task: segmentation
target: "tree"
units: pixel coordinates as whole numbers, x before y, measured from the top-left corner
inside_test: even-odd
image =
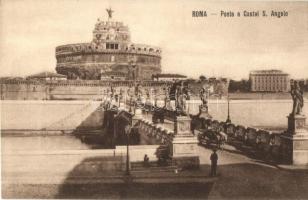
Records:
[[[206,78],[204,75],[201,75],[199,78],[200,81],[203,82],[207,79]]]
[[[230,80],[229,85],[229,92],[248,92],[250,91],[250,87],[251,85],[249,80],[241,79],[243,80],[238,81],[234,80]]]

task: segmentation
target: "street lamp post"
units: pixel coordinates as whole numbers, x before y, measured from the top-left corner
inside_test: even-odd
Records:
[[[231,123],[230,114],[230,110],[229,106],[230,108],[229,104],[230,100],[229,97],[229,93],[228,91],[227,102],[227,107],[228,111],[227,109],[228,113],[226,123]]]
[[[129,105],[129,111],[131,114],[132,110],[132,104],[131,106],[132,102],[132,96],[130,96]]]
[[[130,162],[129,159],[129,138],[130,140],[129,136],[131,131],[131,127],[132,126],[128,125],[125,127],[125,131],[127,138],[127,150],[126,154],[127,152],[126,161],[126,175],[130,175],[129,162]]]
[[[154,106],[157,107],[157,100],[158,100],[156,96],[156,95],[155,93],[154,102]]]

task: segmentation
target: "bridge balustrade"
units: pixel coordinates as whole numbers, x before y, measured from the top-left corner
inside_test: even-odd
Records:
[[[274,158],[274,159],[278,160],[282,157],[281,140],[280,134],[276,133],[272,133],[271,136],[271,153]]]
[[[262,153],[263,158],[266,159],[270,157],[277,160],[282,157],[281,142],[281,133],[272,133],[269,131],[264,130],[260,130],[250,127],[246,127],[239,125],[231,124],[233,123],[220,122],[216,120],[207,119],[199,120],[202,121],[202,127],[195,128],[196,132],[201,134],[205,131],[211,130],[217,133],[222,129],[228,136],[234,138],[231,140],[239,143],[230,143],[231,145],[234,144],[241,146],[243,145],[252,147],[255,151],[251,151],[257,153]],[[229,139],[227,142],[232,142]]]
[[[270,133],[267,131],[263,130],[259,130],[258,132],[260,136],[259,150],[263,152],[268,152],[270,149]]]
[[[226,134],[230,137],[234,137],[235,135],[235,125],[233,124],[227,124],[226,127]]]
[[[239,125],[236,127],[236,131],[235,133],[236,139],[240,141],[241,142],[245,142],[246,128],[243,126]]]
[[[261,155],[267,155],[272,154],[275,158],[279,158],[281,154],[281,141],[280,134],[272,134],[271,132],[263,130],[259,130],[251,127],[246,127],[239,125],[231,124],[233,123],[220,122],[217,120],[208,119],[200,118],[201,125],[196,130],[204,131],[211,130],[217,133],[221,131],[225,132],[228,136],[234,138],[234,140],[246,145],[250,146],[259,152],[264,153]],[[151,122],[147,120],[141,120],[140,127],[140,132],[147,135],[149,137],[153,137],[160,144],[164,144],[168,145],[172,142],[173,132],[163,127],[156,125]],[[146,103],[142,103],[141,109],[145,112],[149,112],[153,114],[158,111],[162,111],[165,119],[167,119],[174,122],[176,118],[176,114],[174,111],[159,107],[156,107],[150,104]],[[129,101],[130,104],[134,104],[133,101]]]
[[[159,127],[156,125],[148,121],[144,120],[140,120],[139,125],[139,129],[138,129],[140,134],[144,134],[148,136],[149,137],[153,138],[158,142],[156,143],[168,145],[171,144],[173,135],[173,132],[168,131],[168,130],[163,127]]]
[[[218,126],[218,131],[221,132],[219,131],[225,132],[225,122],[220,122]]]
[[[247,144],[251,146],[256,146],[257,134],[257,130],[254,128],[252,128],[248,127],[247,130]]]
[[[211,124],[212,130],[215,132],[219,132],[220,130],[220,126],[219,128],[220,124],[217,120],[214,120]]]

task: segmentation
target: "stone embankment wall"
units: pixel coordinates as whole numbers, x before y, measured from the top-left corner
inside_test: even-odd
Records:
[[[87,128],[101,128],[102,124],[103,111],[100,108],[101,102],[97,101],[28,101],[1,101],[1,130],[4,131],[22,130],[51,131],[72,131],[83,126]]]

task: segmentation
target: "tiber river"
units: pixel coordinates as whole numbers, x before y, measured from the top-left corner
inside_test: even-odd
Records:
[[[292,100],[230,100],[229,106],[230,112],[230,116],[232,123],[238,125],[249,126],[259,128],[263,128],[273,130],[279,130],[287,128],[287,117],[292,110],[293,102]],[[226,121],[227,117],[227,100],[220,100],[210,100],[208,104],[209,109],[209,113],[215,120],[222,121]],[[197,114],[199,109],[200,101],[198,100],[191,100],[187,109],[190,114]],[[308,100],[305,99],[303,114],[308,115]],[[163,102],[159,102],[159,104],[163,104]]]
[[[287,117],[292,110],[293,103],[292,100],[230,100],[230,117],[233,123],[240,125],[258,127],[262,127],[272,129],[278,129],[287,127]],[[227,104],[226,100],[213,100],[209,102],[209,113],[212,115],[213,119],[216,119],[220,121],[225,121],[227,118]],[[308,100],[305,100],[303,111],[304,115],[308,116]],[[195,108],[189,108],[195,110],[196,106],[192,106]]]
[[[280,131],[287,128],[287,115],[292,111],[292,100],[230,100],[230,115],[232,122],[237,125],[241,125]],[[40,151],[49,150],[84,149],[90,149],[91,147],[83,143],[78,139],[73,136],[31,136],[29,137],[2,137],[2,150],[9,151],[38,150]],[[215,120],[225,121],[227,117],[227,100],[210,100],[209,105],[209,112]],[[188,107],[190,113],[197,113],[201,101],[193,101]],[[308,117],[308,102],[306,99],[303,112]],[[1,110],[7,112],[11,110],[9,105]],[[2,127],[5,127],[5,120],[2,120]],[[6,116],[7,113],[2,113],[2,117]],[[20,120],[15,118],[16,121]],[[27,120],[25,117],[23,120]],[[159,102],[160,104],[164,102]]]

